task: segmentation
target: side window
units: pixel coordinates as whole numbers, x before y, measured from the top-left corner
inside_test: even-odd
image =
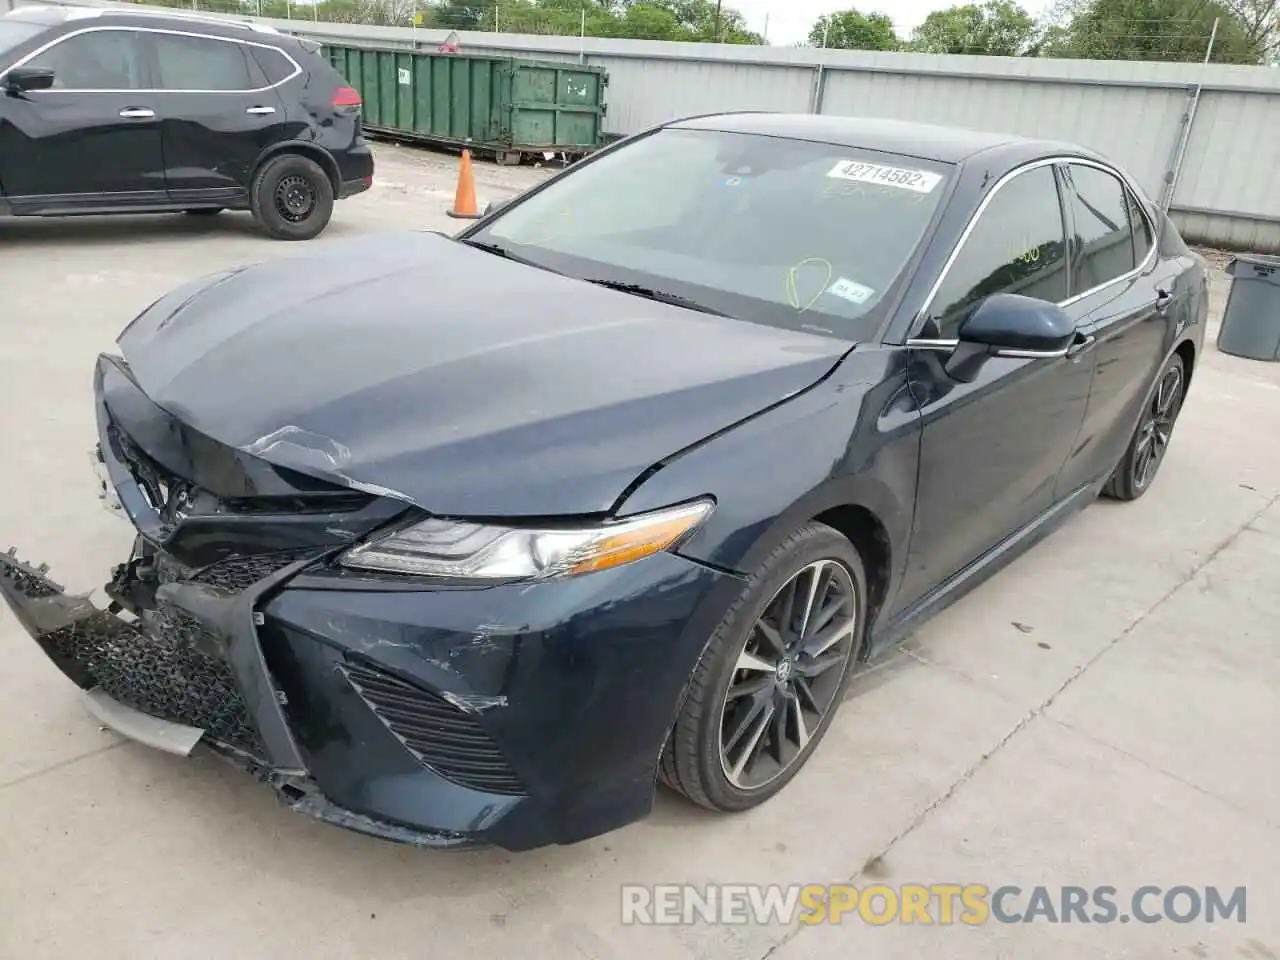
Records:
[[[1042,166],[1017,175],[1000,187],[982,212],[950,268],[932,303],[931,314],[939,338],[954,339],[969,307],[985,297],[998,292],[1013,293],[1057,303],[1067,299],[1065,234],[1056,179],[1051,166]]]
[[[53,90],[138,90],[146,87],[138,32],[116,28],[112,30],[96,30],[70,36],[29,61],[27,66],[52,70],[54,74]]]
[[[1075,227],[1073,242],[1072,293],[1077,294],[1102,285],[1133,270],[1135,265],[1133,234],[1129,218],[1128,193],[1118,179],[1109,173],[1094,167],[1073,164],[1068,167],[1074,194],[1071,200]]]
[[[1135,262],[1139,264],[1145,260],[1154,243],[1153,229],[1143,210],[1141,202],[1130,191],[1126,190],[1126,198],[1128,203],[1129,217],[1133,231]]]
[[[159,77],[159,85],[162,89],[177,91],[230,91],[255,89],[263,85],[259,79],[256,83],[250,69],[250,62],[244,45],[238,42],[170,34],[153,34]]]
[[[254,46],[249,48],[251,54],[265,75],[267,85],[275,85],[295,73],[295,64],[279,51],[273,48]]]

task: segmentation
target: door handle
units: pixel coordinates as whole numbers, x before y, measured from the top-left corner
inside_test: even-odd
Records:
[[[1085,335],[1077,334],[1076,339],[1068,349],[1067,354],[1067,358],[1075,358],[1092,349],[1096,344],[1096,337],[1092,335]]]
[[[276,108],[269,106],[254,106],[246,109],[246,113],[250,115],[270,115],[276,113]]]
[[[127,119],[151,119],[155,117],[155,112],[149,108],[130,107],[120,110],[119,117]]]
[[[1155,305],[1156,310],[1161,313],[1165,312],[1173,301],[1173,294],[1168,290],[1162,288],[1157,290]]]

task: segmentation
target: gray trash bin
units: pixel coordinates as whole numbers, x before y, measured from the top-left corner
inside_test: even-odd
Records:
[[[1233,279],[1217,340],[1218,349],[1225,353],[1258,360],[1280,361],[1280,257],[1253,255],[1238,255],[1229,263],[1228,272]]]

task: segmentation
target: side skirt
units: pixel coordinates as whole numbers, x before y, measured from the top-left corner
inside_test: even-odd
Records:
[[[873,656],[904,637],[992,576],[1064,524],[1071,517],[1094,501],[1105,482],[1105,478],[1078,488],[1058,503],[1002,541],[985,554],[960,570],[885,624],[873,634],[868,645],[868,656]]]
[[[179,191],[172,193],[164,191],[147,191],[113,194],[66,194],[15,196],[0,200],[0,216],[75,216],[178,212],[189,209],[215,207],[234,209],[248,209],[248,196],[245,190],[237,188]]]

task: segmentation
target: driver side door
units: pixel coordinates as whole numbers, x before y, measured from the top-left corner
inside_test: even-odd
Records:
[[[1054,505],[1056,480],[1079,435],[1087,407],[1095,361],[1090,341],[1082,338],[1066,357],[1015,358],[991,356],[971,383],[956,382],[944,369],[970,307],[993,293],[1019,294],[1062,305],[1077,323],[1083,318],[1069,300],[1068,249],[1059,179],[1053,163],[1041,162],[1021,168],[996,183],[946,265],[923,314],[923,325],[909,342],[908,380],[923,421],[915,517],[900,601],[906,607],[924,598]]]
[[[52,213],[79,212],[163,203],[167,198],[159,127],[144,36],[140,31],[121,27],[92,27],[68,34],[14,64],[53,71],[53,87],[6,98],[4,120],[0,127],[0,173],[15,213]]]

